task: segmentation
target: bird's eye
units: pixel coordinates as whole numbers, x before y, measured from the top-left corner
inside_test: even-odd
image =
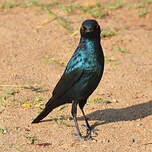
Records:
[[[100,26],[98,24],[94,26],[96,27],[93,29],[96,29]]]
[[[81,27],[82,30],[86,30],[86,27],[84,26]]]

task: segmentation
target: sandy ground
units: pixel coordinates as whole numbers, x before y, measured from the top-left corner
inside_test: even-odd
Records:
[[[100,84],[89,100],[90,102],[85,106],[85,110],[90,123],[98,134],[94,137],[97,141],[84,141],[70,135],[75,132],[74,124],[70,117],[71,105],[67,105],[56,109],[45,118],[46,122],[32,125],[31,122],[41,110],[49,98],[54,87],[64,70],[65,66],[76,47],[80,37],[78,30],[82,21],[88,18],[92,18],[89,13],[76,12],[70,15],[57,8],[52,8],[55,12],[69,20],[71,25],[74,29],[75,34],[69,34],[66,29],[61,26],[57,19],[55,19],[46,12],[37,7],[31,7],[25,8],[17,7],[10,9],[0,9],[0,152],[94,152],[152,152],[152,3],[149,3],[149,13],[143,16],[139,16],[139,9],[130,6],[135,6],[141,2],[141,0],[132,1],[128,0],[122,8],[108,11],[108,16],[97,20],[103,29],[109,28],[114,29],[119,32],[115,36],[102,38],[102,44],[106,58],[106,62],[104,74]],[[79,109],[78,114],[81,131],[85,136],[85,129],[81,125],[85,122]],[[110,104],[95,102],[99,98],[110,101]],[[62,1],[63,4],[68,5],[70,1]],[[1,4],[6,1],[0,1]],[[107,1],[105,0],[100,3]]]

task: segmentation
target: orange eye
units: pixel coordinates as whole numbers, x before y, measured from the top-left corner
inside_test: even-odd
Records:
[[[98,23],[95,27],[96,30],[99,26]]]
[[[86,30],[86,27],[84,26],[81,27],[82,30]]]

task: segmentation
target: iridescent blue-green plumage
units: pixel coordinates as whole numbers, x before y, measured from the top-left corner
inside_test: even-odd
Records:
[[[40,114],[32,123],[36,123],[43,119],[46,115],[55,108],[63,104],[73,102],[72,109],[72,114],[75,119],[77,117],[75,116],[76,110],[76,106],[78,103],[83,113],[83,110],[83,108],[88,98],[96,88],[98,85],[102,76],[104,68],[104,57],[102,49],[100,42],[100,27],[96,21],[94,20],[87,20],[82,23],[81,31],[80,29],[81,36],[79,44],[70,60],[69,61],[63,74],[61,78],[57,84],[53,92],[53,94],[51,98],[47,103],[44,109]],[[81,135],[79,131],[78,127],[76,127],[79,135]],[[88,129],[90,127],[88,123],[86,121]],[[84,112],[83,114],[85,118]]]
[[[101,46],[100,46],[98,41],[88,40],[90,39],[81,38],[80,43],[78,46],[78,47],[74,53],[67,66],[65,71],[66,73],[70,72],[76,68],[83,69],[83,70],[87,70],[96,71],[98,69],[100,72],[99,66],[101,66],[101,62],[100,62],[102,55],[102,53]]]
[[[65,75],[77,70],[77,71],[82,72],[82,75],[72,88],[73,90],[70,89],[67,94],[63,95],[72,98],[70,99],[80,100],[83,98],[87,99],[97,86],[101,78],[101,76],[103,72],[104,62],[102,50],[100,43],[98,41],[88,40],[90,39],[81,38],[80,42],[78,47],[74,53],[67,66],[64,73]]]

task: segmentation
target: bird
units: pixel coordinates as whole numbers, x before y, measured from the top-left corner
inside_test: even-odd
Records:
[[[84,110],[84,107],[87,102],[87,100],[97,87],[102,77],[104,69],[104,55],[102,47],[100,43],[101,39],[101,30],[100,26],[96,20],[92,19],[88,19],[83,21],[81,26],[80,29],[80,39],[77,47],[67,65],[60,79],[56,85],[52,93],[52,96],[45,105],[44,109],[43,110],[32,122],[33,123],[38,123],[44,118],[54,109],[64,104],[71,103],[72,103],[71,112],[75,125],[76,131],[78,133],[74,134],[81,139],[84,139],[91,138],[92,129],[88,122],[88,118],[87,120]],[[79,104],[79,107],[82,112],[86,125],[87,131],[87,135],[83,137],[80,131],[77,119],[77,108]]]

